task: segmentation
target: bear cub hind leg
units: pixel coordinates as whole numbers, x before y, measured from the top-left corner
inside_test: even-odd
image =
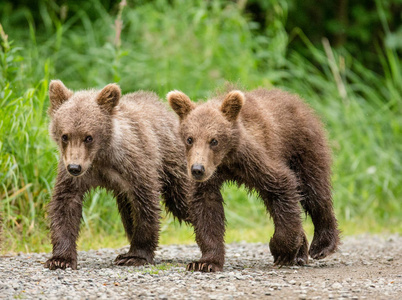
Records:
[[[330,160],[326,151],[320,151],[325,153],[319,153],[321,158],[320,164],[317,168],[318,157],[310,161],[306,159],[299,168],[298,175],[302,182],[302,189],[303,199],[301,202],[303,208],[311,217],[314,227],[314,237],[310,247],[309,254],[312,259],[322,259],[336,251],[340,242],[340,233],[334,212],[331,194],[330,173]]]

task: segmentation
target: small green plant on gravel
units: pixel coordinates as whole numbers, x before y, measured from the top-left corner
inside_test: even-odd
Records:
[[[13,296],[14,299],[23,299],[27,297],[25,296],[23,291],[21,292],[20,293]]]
[[[167,271],[173,268],[176,268],[181,266],[180,264],[164,263],[160,263],[162,264],[152,265],[147,265],[141,268],[140,270],[142,274],[156,275],[159,274],[160,271]]]

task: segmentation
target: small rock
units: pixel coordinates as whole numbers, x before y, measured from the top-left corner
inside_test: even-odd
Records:
[[[338,283],[340,282],[335,282],[334,285],[333,283],[331,287],[334,289],[338,289],[342,288],[342,284]]]

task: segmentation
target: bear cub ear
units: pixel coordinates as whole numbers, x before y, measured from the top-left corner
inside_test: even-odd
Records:
[[[171,107],[176,113],[180,118],[180,120],[183,120],[195,107],[195,105],[190,99],[187,95],[182,92],[175,90],[170,92],[167,95],[167,99]]]
[[[229,121],[232,122],[236,120],[239,114],[241,109],[245,102],[245,97],[242,91],[235,90],[228,93],[223,101],[220,109],[225,118]]]
[[[116,105],[117,105],[119,101],[121,96],[121,92],[120,87],[116,84],[108,84],[102,89],[98,95],[96,100],[99,106],[104,109],[108,112],[111,113]]]
[[[50,106],[48,110],[48,114],[51,116],[56,112],[59,107],[73,95],[73,92],[66,87],[61,80],[52,80],[49,85],[49,92]]]

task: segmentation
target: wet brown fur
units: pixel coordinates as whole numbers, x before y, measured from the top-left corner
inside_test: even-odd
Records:
[[[114,262],[119,265],[141,265],[153,262],[154,252],[158,244],[160,211],[159,196],[162,195],[166,209],[180,220],[188,221],[187,210],[188,178],[186,174],[186,164],[183,146],[179,141],[178,122],[174,114],[168,111],[159,100],[156,94],[148,92],[137,92],[120,97],[120,88],[114,84],[110,84],[100,91],[92,90],[73,92],[67,89],[61,81],[51,81],[49,90],[50,106],[48,112],[51,118],[49,129],[52,137],[58,145],[61,157],[59,162],[58,173],[49,208],[50,225],[53,248],[53,255],[44,266],[51,269],[71,267],[77,269],[77,253],[76,246],[82,214],[83,195],[94,187],[102,187],[113,192],[116,199],[126,233],[130,243],[129,252],[118,256]],[[80,165],[82,172],[79,176],[72,176],[67,170],[70,164]],[[93,140],[87,140],[88,135]]]
[[[330,177],[331,158],[322,124],[311,109],[295,95],[279,90],[258,89],[250,92],[233,91],[204,103],[197,105],[181,92],[175,91],[169,93],[167,97],[170,104],[180,117],[182,138],[186,145],[188,174],[193,177],[192,196],[189,203],[189,214],[195,229],[196,239],[202,253],[201,260],[188,264],[188,270],[211,271],[222,270],[224,262],[224,243],[225,221],[223,202],[220,189],[224,181],[232,181],[258,193],[274,221],[275,231],[270,243],[270,249],[276,265],[302,265],[308,262],[308,255],[316,259],[324,258],[335,251],[339,244],[339,232],[332,205]],[[311,217],[315,228],[313,241],[308,251],[308,242],[302,227],[300,204]],[[205,171],[201,177],[195,173],[193,167],[202,165]]]

